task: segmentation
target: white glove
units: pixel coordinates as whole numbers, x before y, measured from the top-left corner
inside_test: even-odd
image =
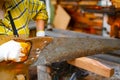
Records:
[[[21,47],[20,43],[13,40],[11,40],[5,43],[0,46],[0,62],[5,60],[6,61],[11,60],[16,62],[20,62],[21,58],[22,57],[26,55],[22,53],[21,52],[22,47]]]
[[[39,37],[44,37],[45,35],[45,31],[37,31],[36,36]]]

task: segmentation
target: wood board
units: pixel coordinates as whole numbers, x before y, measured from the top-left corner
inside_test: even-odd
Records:
[[[53,23],[54,27],[58,29],[63,29],[63,30],[67,29],[69,23],[71,18],[69,15],[60,4],[59,6],[58,4],[55,17]]]
[[[77,67],[87,70],[100,75],[105,77],[109,77],[108,78],[112,76],[114,73],[114,69],[109,67],[102,63],[94,59],[93,59],[86,57],[80,57],[82,58],[77,58],[74,60],[72,60],[68,61],[68,63]]]

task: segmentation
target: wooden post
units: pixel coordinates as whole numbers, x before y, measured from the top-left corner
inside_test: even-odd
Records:
[[[48,72],[47,71],[47,66],[41,65],[39,66],[37,66],[37,70],[38,80],[52,80]]]

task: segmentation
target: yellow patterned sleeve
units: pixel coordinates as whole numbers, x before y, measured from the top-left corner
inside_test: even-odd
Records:
[[[44,2],[43,2],[39,0],[31,0],[30,2],[30,6],[32,18],[34,20],[41,19],[47,21],[48,19],[48,15],[46,10],[46,6],[45,6]]]

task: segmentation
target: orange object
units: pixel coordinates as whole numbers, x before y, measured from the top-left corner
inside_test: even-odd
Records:
[[[21,62],[27,60],[29,52],[31,47],[31,43],[29,42],[20,42],[21,46],[22,46],[21,53],[24,53],[26,55],[21,58]]]

